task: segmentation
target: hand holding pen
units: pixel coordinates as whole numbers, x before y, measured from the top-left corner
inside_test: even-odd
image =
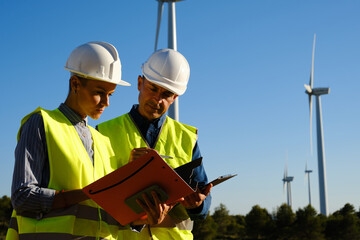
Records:
[[[153,149],[148,147],[143,147],[141,148],[135,148],[130,152],[130,156],[129,161],[130,162],[139,158],[146,154],[147,154],[151,151],[157,151]],[[162,155],[159,156],[163,158],[173,159],[173,157]]]

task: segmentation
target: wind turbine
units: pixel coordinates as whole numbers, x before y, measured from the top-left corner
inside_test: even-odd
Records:
[[[163,3],[166,2],[168,3],[168,48],[173,49],[177,51],[177,47],[176,26],[175,5],[175,2],[181,1],[183,0],[157,0],[158,2],[158,7],[157,26],[156,31],[155,46],[154,51],[158,50],[157,49],[158,39],[160,28],[161,20],[163,9]],[[168,116],[172,118],[177,121],[179,121],[179,102],[177,97],[171,106],[170,104],[170,106],[168,110]]]
[[[310,180],[310,173],[312,173],[312,170],[310,170],[307,168],[307,164],[306,162],[305,174],[305,178],[307,174],[308,180],[308,187],[309,201],[309,205],[311,205],[311,195]]]
[[[313,88],[313,83],[314,61],[315,45],[316,33],[314,35],[311,71],[309,85],[304,84],[306,90],[305,92],[309,97],[310,119],[310,136],[311,152],[312,150],[312,96],[315,96],[316,100],[316,109],[317,143],[318,163],[319,179],[320,201],[320,213],[326,216],[328,215],[327,191],[326,180],[325,152],[324,145],[323,128],[322,121],[321,100],[320,96],[325,94],[329,94],[331,88]]]
[[[283,182],[283,186],[284,190],[286,187],[287,193],[287,205],[290,206],[292,205],[292,201],[291,188],[291,181],[293,181],[294,177],[292,176],[288,176],[287,171],[288,171],[287,166],[287,162],[285,168],[284,172],[284,176],[282,180]]]

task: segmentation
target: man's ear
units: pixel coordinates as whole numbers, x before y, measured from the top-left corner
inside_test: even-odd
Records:
[[[70,84],[71,90],[72,92],[76,92],[79,88],[80,84],[80,82],[79,78],[75,75],[71,76],[70,80]]]
[[[143,83],[143,78],[140,74],[138,77],[138,82],[137,87],[140,92],[141,87]]]

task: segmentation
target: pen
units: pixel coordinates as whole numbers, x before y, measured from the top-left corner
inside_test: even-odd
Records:
[[[164,155],[160,155],[160,157],[169,159],[173,159],[173,157]]]

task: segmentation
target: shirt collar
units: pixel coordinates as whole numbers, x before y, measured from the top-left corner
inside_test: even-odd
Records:
[[[79,123],[84,123],[85,126],[87,126],[87,124],[88,118],[83,119],[76,113],[73,110],[63,103],[61,103],[58,109],[62,112],[67,119],[74,125],[78,124]]]
[[[166,118],[166,114],[162,115],[161,117],[154,120],[150,122],[139,113],[138,109],[139,105],[135,103],[129,113],[131,117],[140,128],[146,126],[146,128],[151,124],[155,126],[156,128],[160,128],[164,122]]]

